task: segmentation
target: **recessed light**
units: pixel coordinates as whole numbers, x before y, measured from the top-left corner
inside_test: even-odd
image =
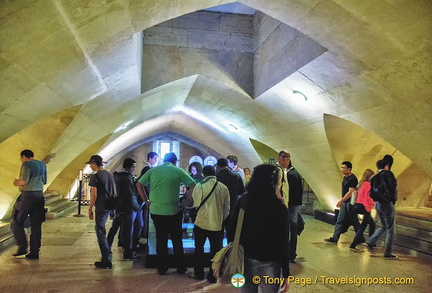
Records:
[[[230,130],[232,132],[237,132],[239,131],[239,127],[235,124],[231,122],[226,122],[225,124],[229,131]]]
[[[128,121],[130,122],[127,122],[118,127],[114,132],[116,132],[126,129],[132,122],[133,121]]]
[[[306,95],[299,91],[294,90],[293,93],[293,94],[303,97],[306,102],[308,99]]]

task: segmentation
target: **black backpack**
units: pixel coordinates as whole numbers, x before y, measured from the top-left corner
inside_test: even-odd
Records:
[[[370,182],[371,184],[370,195],[372,199],[376,202],[390,202],[392,201],[392,197],[391,193],[388,189],[387,184],[381,171],[374,176],[372,177]]]

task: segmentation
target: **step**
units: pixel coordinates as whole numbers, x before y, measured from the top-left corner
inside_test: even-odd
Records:
[[[54,205],[52,204],[60,200],[63,200],[63,196],[61,195],[48,195],[50,196],[45,196],[45,205],[47,206]]]
[[[77,204],[76,202],[72,202],[68,200],[67,200],[61,204],[54,207],[46,214],[46,219],[55,219],[68,213],[76,209],[77,209]]]
[[[58,195],[59,195],[59,191],[55,190],[47,190],[44,192],[45,196]]]
[[[405,236],[400,234],[396,234],[394,239],[394,243],[407,248],[427,254],[432,255],[432,243],[427,241],[423,241],[419,239],[414,238]]]
[[[54,202],[50,205],[45,205],[45,208],[48,214],[49,213],[53,211],[57,211],[60,210],[64,207],[66,207],[70,205],[71,201],[67,199],[63,199],[59,200],[56,200],[58,201]]]
[[[8,222],[3,222],[1,223],[0,224],[0,250],[1,250],[13,244],[14,242],[13,234],[11,230],[10,229],[10,223]]]
[[[394,242],[399,245],[405,247],[428,254],[432,254],[432,225],[431,212],[428,208],[412,209],[403,208],[398,212],[397,210],[396,221],[396,233]]]
[[[432,243],[432,231],[426,230],[421,229],[413,227],[403,226],[396,222],[396,230],[395,230],[397,235],[403,235],[403,236],[412,238],[417,239],[420,241],[424,241]]]
[[[396,224],[402,226],[406,226],[408,227],[422,229],[420,230],[432,231],[432,221],[424,220],[426,219],[415,218],[411,216],[400,215],[396,215]]]

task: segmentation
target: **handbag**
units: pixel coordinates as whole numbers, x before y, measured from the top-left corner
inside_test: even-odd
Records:
[[[350,204],[353,205],[356,203],[357,197],[357,190],[354,190],[352,193],[352,194],[350,198]]]
[[[197,214],[199,210],[208,199],[215,189],[218,182],[216,181],[212,189],[208,195],[206,197],[201,203],[198,207],[194,207],[189,209],[189,216],[194,224],[195,220],[196,221]]]
[[[214,276],[218,281],[219,283],[226,284],[230,284],[232,276],[237,273],[244,274],[244,251],[243,247],[239,244],[242,227],[243,223],[244,215],[244,210],[245,209],[241,208],[239,213],[238,218],[234,240],[235,241],[230,243],[225,247],[220,250],[220,251],[216,253],[212,260],[212,267]]]
[[[119,203],[118,198],[118,197],[109,193],[106,188],[103,184],[100,185],[102,185],[105,191],[108,196],[105,207],[106,210],[113,210],[117,208]],[[97,173],[94,174],[94,175],[100,183],[102,182],[101,181],[97,175]]]

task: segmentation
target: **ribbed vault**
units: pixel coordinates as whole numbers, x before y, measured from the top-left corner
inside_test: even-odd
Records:
[[[261,155],[255,151],[250,139],[261,142],[274,150],[289,149],[298,169],[315,191],[324,209],[332,210],[340,192],[339,160],[353,158],[361,166],[360,156],[380,157],[388,149],[370,145],[370,149],[360,150],[355,140],[345,141],[338,139],[338,132],[350,135],[354,123],[368,137],[372,133],[381,140],[377,145],[388,145],[397,150],[395,172],[405,186],[421,173],[425,183],[432,178],[431,150],[432,146],[432,49],[432,7],[429,1],[343,1],[245,0],[234,3],[240,19],[252,19],[252,50],[237,51],[226,48],[218,52],[214,47],[206,47],[206,36],[212,32],[227,40],[238,40],[239,35],[227,36],[224,30],[213,30],[201,21],[188,26],[173,24],[192,19],[199,14],[215,15],[228,21],[235,15],[226,16],[227,8],[216,8],[211,12],[201,10],[234,2],[227,0],[182,1],[178,0],[139,1],[131,0],[91,1],[24,1],[0,1],[0,147],[9,154],[1,164],[1,190],[0,201],[4,207],[13,202],[17,192],[12,186],[9,179],[17,176],[19,162],[9,164],[24,147],[34,149],[38,159],[49,153],[57,153],[49,165],[50,183],[59,175],[64,185],[79,170],[78,163],[96,144],[107,160],[138,140],[168,132],[185,136],[222,154],[237,153],[244,165],[252,166],[261,162]],[[71,120],[55,135],[45,135],[57,124],[47,125],[41,133],[27,131],[50,117],[68,109],[77,109]],[[171,37],[179,37],[178,29],[187,32],[187,42],[167,44],[150,38],[148,33],[157,30],[172,31]],[[226,126],[227,120],[239,126],[239,133],[229,132]],[[407,194],[406,204],[418,205]],[[293,94],[294,90],[302,92],[306,99]],[[12,145],[7,140],[19,138],[19,143]],[[412,187],[406,193],[421,193]],[[326,114],[343,119],[325,118]],[[192,34],[207,29],[206,34]],[[404,154],[407,163],[397,154]],[[235,41],[230,48],[240,45]],[[236,8],[247,5],[245,10]]]

